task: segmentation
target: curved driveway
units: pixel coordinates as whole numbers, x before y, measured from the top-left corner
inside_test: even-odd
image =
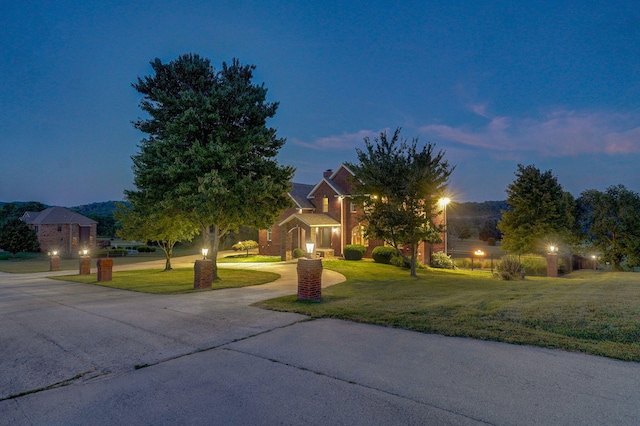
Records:
[[[640,424],[640,365],[580,354],[425,334],[330,319],[310,321],[303,315],[267,311],[249,306],[256,301],[296,292],[295,263],[275,264],[219,264],[223,267],[244,267],[276,270],[283,275],[279,281],[259,286],[171,296],[143,294],[47,279],[51,273],[17,275],[0,273],[0,425],[43,424],[512,424]],[[338,283],[341,275],[324,270],[323,285]],[[174,266],[192,265],[193,257],[175,261]]]

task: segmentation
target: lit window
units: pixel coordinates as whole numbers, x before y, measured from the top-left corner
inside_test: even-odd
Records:
[[[269,229],[267,231],[267,241],[272,241],[272,231],[273,230]]]
[[[329,208],[329,199],[326,197],[324,197],[322,201],[322,212],[324,213],[328,212]]]
[[[367,239],[364,237],[364,227],[362,226],[355,226],[352,230],[351,244],[360,244],[366,247],[368,247],[369,243]]]
[[[353,202],[351,202],[350,205],[350,212],[352,213],[356,213],[357,211],[357,205]]]

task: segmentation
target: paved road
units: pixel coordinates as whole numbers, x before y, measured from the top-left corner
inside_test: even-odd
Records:
[[[284,276],[276,282],[254,287],[172,296],[148,295],[47,279],[47,274],[12,275],[0,273],[0,425],[81,424],[385,424],[640,424],[640,365],[580,354],[419,333],[329,319],[310,321],[303,315],[267,311],[249,306],[256,301],[296,292],[295,264],[253,264],[246,267],[274,269]],[[340,282],[340,275],[325,270],[324,285]],[[182,259],[185,266],[194,259]]]

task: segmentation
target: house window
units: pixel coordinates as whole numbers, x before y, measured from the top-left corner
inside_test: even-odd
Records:
[[[366,247],[368,247],[369,243],[367,239],[364,237],[364,227],[360,225],[356,226],[352,229],[351,244],[360,244]]]
[[[58,232],[62,232],[62,227],[60,224],[57,228]]]
[[[351,203],[350,201],[350,212],[352,213],[356,213],[357,211],[357,206],[355,202],[354,204],[353,200]]]
[[[37,234],[39,231],[39,226],[37,225],[33,227],[35,228],[34,229]]]
[[[327,213],[329,210],[329,201],[328,197],[325,196],[322,201],[322,211],[323,213]]]
[[[272,231],[271,229],[267,229],[267,241],[272,241]]]

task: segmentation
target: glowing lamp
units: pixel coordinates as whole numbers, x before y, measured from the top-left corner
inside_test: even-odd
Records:
[[[207,259],[208,251],[209,251],[208,248],[202,248],[201,253],[202,251],[203,259],[205,260]]]

